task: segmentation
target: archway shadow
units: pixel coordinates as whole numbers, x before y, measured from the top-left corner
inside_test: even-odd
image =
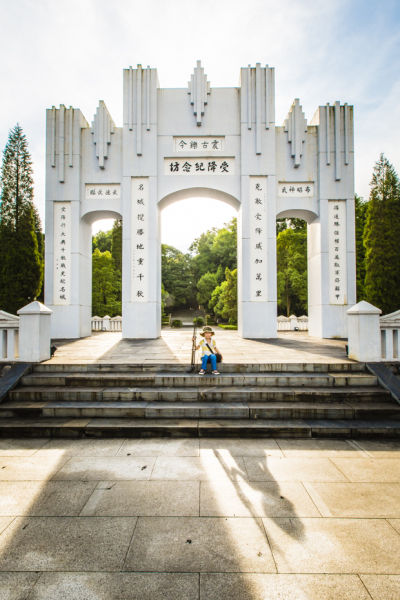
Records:
[[[255,481],[248,476],[247,472],[242,469],[233,455],[229,453],[230,465],[220,450],[213,450],[213,454],[218,461],[226,476],[234,488],[237,497],[243,506],[255,521],[263,534],[268,538],[268,534],[264,529],[261,519],[266,518],[274,522],[278,527],[282,528],[281,520],[284,518],[299,518],[297,514],[293,503],[282,495],[279,485],[268,468],[268,456],[262,457],[253,457],[260,459],[258,465],[263,479]],[[285,529],[285,533],[287,533],[293,537],[298,541],[302,540],[304,536],[304,527],[299,519],[299,523],[295,531]],[[244,486],[249,486],[252,493],[258,494],[261,499],[260,509],[255,508],[254,503],[245,491]],[[274,509],[271,510],[271,502],[279,504],[279,508],[275,510],[280,515],[274,514]],[[248,438],[250,443],[252,438]]]

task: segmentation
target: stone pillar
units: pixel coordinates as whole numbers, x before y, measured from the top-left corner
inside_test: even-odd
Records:
[[[49,359],[51,354],[50,348],[51,336],[51,319],[52,311],[44,305],[38,301],[34,301],[19,310],[18,314],[20,318],[19,339],[19,357],[21,361],[28,362],[40,362]]]
[[[319,216],[310,223],[308,229],[308,284],[309,332],[312,336],[326,338],[347,338],[347,326],[346,312],[356,301],[355,240],[354,183],[353,107],[335,102],[334,106],[327,105],[319,107],[312,121],[312,125],[318,125],[317,165],[318,169],[318,194]]]
[[[348,344],[349,350],[348,352],[349,358],[362,362],[374,362],[382,360],[380,326],[379,318],[381,313],[381,310],[365,301],[361,301],[347,311],[348,319]]]
[[[241,207],[238,217],[238,325],[239,335],[245,338],[277,338],[276,244],[276,178],[274,70],[257,63],[255,68],[241,68],[240,108]]]

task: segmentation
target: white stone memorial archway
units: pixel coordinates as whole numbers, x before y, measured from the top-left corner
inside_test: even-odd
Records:
[[[156,69],[139,67],[124,69],[124,114],[122,128],[115,125],[103,101],[99,105],[90,127],[80,110],[63,106],[47,109],[46,198],[46,247],[45,302],[52,311],[52,337],[57,338],[77,338],[90,335],[91,299],[91,261],[90,226],[94,220],[111,216],[123,219],[123,254],[122,309],[124,338],[157,338],[161,333],[161,275],[159,210],[170,202],[189,197],[207,195],[232,204],[238,211],[238,314],[240,335],[246,338],[274,338],[277,330],[276,255],[275,218],[287,216],[304,218],[308,222],[309,334],[321,337],[347,337],[346,310],[356,302],[355,280],[353,107],[337,102],[318,107],[312,122],[308,125],[298,100],[294,100],[283,126],[275,125],[274,68],[258,65],[241,69],[241,85],[236,88],[211,88],[199,61],[187,87],[179,89],[160,89]]]

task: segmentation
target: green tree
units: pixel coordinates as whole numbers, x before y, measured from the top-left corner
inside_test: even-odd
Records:
[[[278,299],[278,307],[281,311],[285,311],[288,317],[293,312],[307,312],[307,233],[304,231],[296,231],[290,227],[281,231],[277,237],[277,277]]]
[[[224,274],[227,267],[232,270],[237,267],[237,219],[234,218],[222,228],[218,229],[214,228],[202,234],[199,238],[195,239],[189,249],[193,256],[192,260],[194,276],[197,282],[206,272],[216,273],[220,267],[222,276],[220,281],[224,280]]]
[[[218,286],[218,281],[217,274],[208,272],[201,277],[197,283],[197,287],[198,291],[197,296],[197,300],[200,305],[207,307],[211,297],[213,290]]]
[[[193,255],[192,262],[192,266],[195,279],[197,282],[201,277],[201,276],[208,272],[212,272],[216,271],[218,266],[215,261],[212,248],[213,248],[213,243],[218,231],[214,228],[204,233],[192,243],[189,249]]]
[[[303,219],[297,218],[281,218],[276,220],[276,232],[277,234],[289,228],[293,229],[295,231],[307,231],[307,223]]]
[[[364,229],[365,227],[368,202],[363,201],[358,195],[355,195],[355,225],[356,247],[356,275],[357,297],[357,301],[365,299],[364,285],[365,283],[365,258],[364,235]]]
[[[110,251],[101,252],[97,247],[93,253],[92,262],[92,314],[102,317],[108,315],[112,317],[121,314],[121,302],[119,298],[120,288],[120,281],[117,273],[114,267],[112,257]]]
[[[169,294],[171,300],[172,297],[174,302],[173,307],[196,307],[196,286],[192,266],[192,260],[190,254],[185,254],[173,247],[162,243],[162,281],[165,289]]]
[[[213,311],[215,315],[217,315],[216,308],[217,305],[219,301],[220,296],[223,290],[222,285],[222,281],[221,284],[216,287],[213,291],[211,295],[211,298],[209,302],[209,308]]]
[[[25,304],[37,298],[42,288],[43,276],[43,237],[39,216],[33,202],[33,176],[32,163],[26,138],[21,127],[17,124],[10,132],[7,144],[4,150],[0,183],[1,187],[0,206],[0,307],[9,312],[14,313]]]
[[[400,184],[398,176],[394,168],[385,156],[381,154],[380,158],[375,165],[372,180],[364,233],[365,257],[365,296],[368,301],[381,309],[385,314],[397,310],[400,306],[400,253],[399,249],[400,231]]]
[[[218,300],[214,307],[214,311],[216,315],[221,317],[231,324],[237,324],[237,269],[232,270],[226,268],[225,274],[226,280],[219,286],[221,289],[218,293]]]
[[[92,252],[94,252],[96,248],[101,252],[105,252],[107,251],[111,252],[112,246],[112,230],[110,230],[105,232],[104,231],[100,231],[92,237]]]
[[[115,220],[113,227],[111,231],[111,252],[115,268],[122,274],[122,220]]]
[[[213,241],[212,252],[215,263],[225,271],[226,267],[233,271],[237,266],[237,218],[235,217],[222,228],[218,230]]]

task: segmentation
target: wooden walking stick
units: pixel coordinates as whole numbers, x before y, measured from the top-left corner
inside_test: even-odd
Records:
[[[194,324],[193,335],[192,342],[191,361],[191,366],[189,370],[188,369],[188,373],[191,373],[195,371],[195,363],[196,343],[196,332],[197,326],[198,325]]]

